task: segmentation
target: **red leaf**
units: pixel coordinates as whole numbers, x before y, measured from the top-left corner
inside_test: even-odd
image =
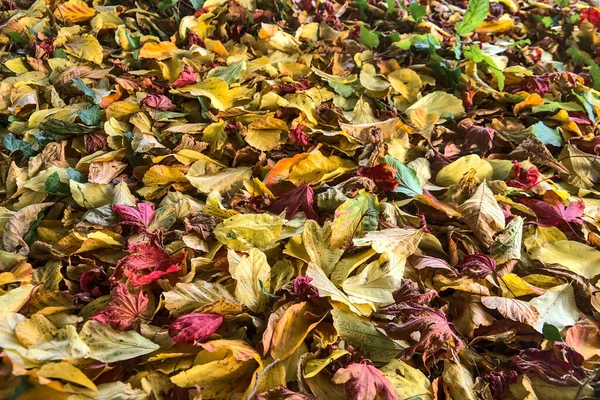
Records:
[[[169,98],[164,95],[148,95],[142,100],[142,104],[150,108],[162,111],[167,111],[175,109],[176,107]]]
[[[125,221],[120,222],[123,224],[130,224],[138,226],[146,229],[154,214],[154,204],[152,203],[143,202],[137,204],[137,209],[129,206],[118,204],[113,205],[112,210],[117,214],[122,217]]]
[[[585,206],[584,201],[579,201],[570,203],[569,206],[565,206],[557,195],[552,192],[548,192],[544,197],[544,201],[533,199],[526,199],[522,200],[522,203],[529,207],[535,212],[538,217],[537,224],[544,226],[556,226],[562,223],[566,223],[570,227],[569,222],[580,224],[584,223],[580,218],[583,214]]]
[[[373,167],[359,167],[358,171],[358,175],[364,177],[371,179],[377,186],[381,191],[392,191],[398,184],[394,177],[395,173],[394,168],[393,168],[387,164],[383,163],[377,165]]]
[[[181,268],[180,264],[186,254],[176,257],[171,257],[160,247],[154,243],[144,242],[139,243],[131,243],[128,250],[130,254],[117,264],[117,270],[122,271],[130,280],[133,287],[148,284],[153,282],[167,274],[179,271]],[[116,277],[121,276],[117,273],[114,273]]]
[[[169,334],[175,342],[185,342],[190,344],[203,341],[216,331],[223,321],[223,317],[217,314],[203,313],[192,313],[180,317],[169,326]]]
[[[308,138],[304,132],[303,130],[303,126],[302,124],[298,124],[297,126],[290,129],[290,134],[294,139],[295,140],[303,145],[308,145]]]
[[[593,25],[597,28],[600,27],[600,13],[597,9],[592,7],[588,7],[581,10],[580,19],[580,23],[586,20],[587,20]]]
[[[482,279],[495,272],[496,270],[496,264],[495,260],[485,255],[480,253],[474,254],[469,254],[465,256],[461,262],[457,267],[461,270],[461,272],[473,278],[477,278]]]
[[[190,67],[186,65],[181,73],[179,78],[173,82],[171,86],[175,88],[179,88],[182,87],[196,83],[197,79],[196,75]]]
[[[373,366],[363,363],[352,363],[348,367],[339,369],[335,374],[333,378],[333,382],[339,384],[345,383],[345,391],[355,400],[374,400],[378,394],[381,400],[397,400],[394,387],[385,377],[382,372]]]
[[[478,378],[483,382],[487,383],[492,395],[493,400],[500,400],[509,388],[509,386],[517,381],[518,375],[517,371],[492,371],[490,374],[481,376]]]
[[[392,339],[409,340],[414,332],[420,332],[420,339],[416,344],[404,350],[402,356],[408,360],[417,351],[422,352],[422,357],[423,363],[427,366],[434,364],[441,359],[453,357],[453,354],[457,354],[462,346],[462,342],[452,330],[450,324],[444,312],[438,309],[434,309],[428,306],[410,302],[402,304],[395,307],[395,311],[402,316],[404,322],[400,324],[396,323],[389,324],[385,329]]]
[[[520,351],[519,356],[513,356],[511,360],[521,372],[527,374],[531,373],[536,375],[540,378],[549,383],[562,386],[567,386],[576,385],[586,377],[586,372],[582,365],[584,361],[584,357],[572,348],[561,342],[555,342],[553,349],[544,350],[540,350],[532,348]]]
[[[280,213],[284,210],[286,210],[286,218],[291,219],[298,211],[301,208],[309,219],[316,219],[317,215],[313,207],[314,203],[314,192],[312,188],[305,184],[301,184],[300,186],[282,196],[271,205],[270,211],[276,213]]]
[[[125,284],[121,283],[117,283],[116,288],[109,304],[96,315],[91,318],[105,324],[109,324],[115,329],[123,331],[131,327],[134,322],[148,307],[148,297],[145,292],[140,290],[136,296],[130,292]]]
[[[532,167],[528,169],[522,169],[520,164],[517,160],[513,161],[515,175],[516,175],[515,179],[508,181],[506,185],[513,187],[526,189],[530,189],[535,186],[540,182],[540,174],[536,167]]]

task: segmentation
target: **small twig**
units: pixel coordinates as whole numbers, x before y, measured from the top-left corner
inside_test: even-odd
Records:
[[[280,360],[279,358],[276,358],[273,362],[267,365],[256,377],[256,378],[252,392],[247,396],[245,400],[250,400],[255,396],[258,389],[258,385],[259,381],[264,375],[267,371],[277,364]]]

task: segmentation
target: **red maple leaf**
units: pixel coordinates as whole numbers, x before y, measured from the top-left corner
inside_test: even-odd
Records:
[[[563,204],[559,196],[552,192],[547,192],[544,196],[544,201],[533,199],[525,199],[521,202],[532,209],[536,214],[538,218],[537,224],[543,226],[556,226],[564,224],[568,227],[575,236],[578,236],[574,230],[570,223],[583,224],[581,217],[585,208],[585,204],[582,200],[573,202],[566,206]]]
[[[172,87],[178,88],[190,85],[195,84],[197,80],[197,76],[194,72],[188,65],[184,66],[184,70],[180,73],[180,77],[171,84]]]
[[[176,107],[167,96],[163,95],[147,95],[142,101],[142,105],[154,109],[162,111],[167,111],[175,109]]]
[[[119,204],[113,205],[112,210],[124,219],[120,224],[129,224],[137,226],[146,230],[154,214],[154,204],[152,203],[143,202],[136,205],[137,209],[133,207]]]
[[[137,292],[137,296],[131,293],[124,283],[117,283],[109,304],[91,319],[93,319],[105,324],[109,324],[115,329],[123,331],[129,328],[135,321],[148,307],[148,297],[145,292],[141,290]]]
[[[317,215],[313,207],[314,203],[314,192],[312,188],[305,184],[301,184],[301,185],[282,196],[271,205],[270,211],[274,213],[280,213],[285,210],[286,212],[286,218],[291,219],[299,210],[301,208],[309,219],[316,219]]]
[[[130,279],[132,286],[135,287],[151,283],[167,274],[181,270],[181,263],[186,254],[175,257],[169,256],[162,248],[154,242],[131,243],[128,250],[129,255],[120,261],[117,265],[114,277],[116,280],[123,274]]]
[[[395,171],[392,167],[385,163],[381,163],[373,167],[359,167],[357,172],[359,176],[365,177],[371,179],[377,186],[381,191],[392,191],[398,184],[394,177],[395,175]]]
[[[392,339],[409,340],[414,332],[420,332],[420,339],[416,344],[404,350],[402,354],[403,358],[410,359],[416,351],[422,352],[422,357],[423,363],[427,366],[435,364],[439,360],[452,357],[459,352],[462,346],[462,342],[451,328],[451,324],[443,311],[421,304],[409,302],[395,306],[394,311],[402,317],[404,323],[392,323],[386,326],[385,330]]]
[[[223,317],[221,315],[208,313],[192,313],[180,317],[169,326],[169,334],[175,342],[184,342],[192,344],[193,343],[202,342],[216,331],[223,321]]]
[[[371,365],[364,363],[354,363],[345,368],[342,368],[337,371],[332,379],[334,383],[341,384],[345,384],[345,392],[355,400],[375,400],[377,395],[382,400],[397,400],[394,387],[387,379],[380,370]]]

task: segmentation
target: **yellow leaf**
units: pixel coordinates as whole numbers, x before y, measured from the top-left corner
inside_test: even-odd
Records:
[[[144,185],[167,185],[173,183],[180,183],[187,182],[187,179],[183,173],[179,169],[165,166],[163,165],[155,165],[150,168],[144,175],[143,180]]]
[[[422,82],[418,74],[410,69],[401,69],[392,72],[387,77],[393,89],[405,97],[410,102],[414,102],[416,99],[419,93]]]
[[[531,295],[536,295],[543,294],[544,291],[531,285],[515,274],[509,273],[510,274],[505,274],[499,278],[500,287],[501,287],[503,296],[513,298]]]
[[[270,279],[271,269],[267,261],[266,255],[262,252],[254,248],[249,251],[248,255],[244,255],[236,265],[237,257],[234,251],[229,250],[229,270],[232,278],[236,280],[236,285],[235,294],[242,304],[246,305],[251,311],[256,312],[260,311],[263,307],[267,298],[262,289],[261,284],[266,291],[270,291]]]
[[[193,85],[189,85],[178,89],[179,92],[188,93],[192,96],[204,96],[209,98],[213,106],[219,110],[224,111],[230,108],[233,99],[228,86],[227,82],[220,78],[212,77]]]
[[[440,170],[436,177],[436,181],[439,185],[446,186],[452,186],[457,184],[463,177],[466,174],[473,169],[475,170],[475,177],[480,181],[487,180],[491,180],[493,176],[493,168],[487,161],[482,159],[477,154],[472,154],[460,158]]]
[[[216,173],[212,174],[207,174],[199,176],[194,176],[189,173],[188,172],[187,179],[199,192],[207,194],[217,190],[220,193],[224,193],[235,190],[242,186],[243,182],[252,177],[252,168],[248,167],[240,167],[238,168],[227,168]]]
[[[567,240],[563,240],[546,244],[533,253],[531,257],[534,259],[539,260],[547,264],[559,264],[580,275],[588,279],[592,278],[600,273],[600,252],[594,248],[579,242]]]
[[[272,338],[272,343],[270,348],[271,355],[274,359],[277,358],[284,360],[291,356],[304,341],[309,332],[326,316],[317,317],[309,303],[305,302],[297,303],[292,305],[286,309],[284,314],[275,326]]]
[[[412,367],[408,364],[398,359],[395,359],[379,369],[392,384],[395,388],[396,394],[399,399],[421,398],[423,400],[433,400],[434,398],[431,382],[419,369]]]
[[[166,42],[148,42],[140,49],[139,54],[139,59],[146,59],[165,60],[172,57],[179,50],[174,43],[165,41]]]
[[[53,15],[59,20],[63,20],[72,23],[78,23],[86,21],[91,18],[96,14],[96,10],[88,6],[84,1],[80,0],[70,0],[66,2],[59,5],[58,6]]]
[[[35,287],[35,285],[27,284],[11,290],[0,296],[0,309],[4,312],[16,312],[20,310],[23,305],[28,301],[31,294]]]
[[[327,157],[317,150],[304,159],[299,160],[297,164],[291,169],[289,176],[289,180],[297,186],[303,183],[309,185],[327,182],[336,178],[343,174],[352,170],[357,165],[352,161],[347,159],[343,159],[337,156],[331,156]]]
[[[95,384],[80,370],[68,362],[57,362],[53,363],[44,364],[37,373],[37,375],[48,378],[59,379],[67,382],[74,383],[92,390],[96,393],[98,389]]]
[[[267,214],[237,214],[220,223],[214,230],[215,236],[219,242],[236,251],[246,251],[253,248],[262,249],[266,249],[273,246],[278,239],[286,221],[285,219]]]
[[[80,37],[70,42],[65,45],[67,52],[79,58],[98,64],[102,64],[103,54],[103,48],[95,37],[89,34],[85,34]]]
[[[478,26],[475,30],[475,32],[485,34],[495,33],[496,34],[501,33],[505,33],[511,30],[514,26],[514,19],[510,16],[508,14],[504,14],[501,18],[495,20],[489,21],[485,21]]]
[[[532,108],[532,107],[544,104],[544,100],[538,93],[533,93],[528,96],[525,100],[519,103],[514,106],[513,111],[514,115],[518,115],[523,111]]]
[[[329,356],[325,358],[308,360],[305,365],[304,372],[304,378],[311,378],[315,376],[326,367],[334,361],[345,355],[350,353],[346,350],[342,349],[335,349]]]

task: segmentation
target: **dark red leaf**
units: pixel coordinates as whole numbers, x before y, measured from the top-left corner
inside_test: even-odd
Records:
[[[138,291],[136,296],[128,290],[127,285],[121,283],[117,283],[111,299],[110,303],[95,316],[91,318],[105,324],[109,324],[115,329],[123,331],[131,327],[135,320],[148,308],[148,297],[144,291]]]
[[[302,144],[303,145],[308,145],[308,139],[306,135],[303,130],[303,126],[302,124],[298,124],[298,125],[290,129],[290,134],[294,139],[296,141]]]
[[[291,219],[299,210],[301,208],[309,219],[316,219],[317,215],[313,207],[314,203],[314,192],[312,188],[305,184],[301,184],[300,186],[282,196],[271,205],[270,211],[274,213],[280,213],[286,210],[286,218]]]
[[[394,177],[395,175],[395,171],[392,167],[385,163],[381,163],[373,167],[359,167],[357,172],[359,176],[365,177],[371,179],[377,186],[381,191],[392,191],[398,184]]]
[[[203,341],[216,331],[223,321],[223,317],[217,314],[203,313],[192,313],[180,317],[169,326],[169,334],[175,342],[195,343]]]
[[[561,342],[555,342],[553,348],[547,350],[531,349],[521,350],[518,356],[514,356],[510,359],[522,373],[529,374],[535,374],[541,379],[549,383],[562,386],[569,386],[576,385],[587,376],[582,365],[584,361],[584,357],[572,348]]]
[[[312,278],[303,276],[297,276],[294,281],[293,286],[292,293],[298,297],[302,300],[308,300],[313,299],[319,297],[318,289],[311,284]]]
[[[490,374],[479,377],[479,379],[488,384],[491,393],[494,400],[501,400],[511,384],[516,382],[519,374],[515,371],[492,371]]]
[[[345,392],[355,400],[375,400],[377,395],[382,400],[397,400],[394,387],[387,379],[380,370],[371,365],[364,363],[352,363],[348,367],[339,369],[335,374],[333,378],[333,382],[339,384],[345,384]]]
[[[469,149],[473,147],[485,154],[492,148],[495,133],[494,129],[479,125],[477,121],[470,118],[465,118],[458,125],[459,133],[464,134],[462,147],[465,149]]]
[[[457,267],[463,273],[473,278],[483,279],[496,271],[496,264],[495,260],[485,255],[480,253],[470,254],[465,256],[461,262]]]
[[[449,359],[459,352],[462,346],[462,342],[459,338],[453,331],[449,322],[444,312],[438,309],[434,309],[426,305],[411,302],[401,304],[396,307],[396,313],[402,317],[403,323],[391,323],[384,328],[391,338],[402,340],[411,340],[414,332],[420,332],[420,339],[416,344],[404,350],[402,354],[402,358],[409,359],[417,352],[422,352],[422,358],[423,362],[426,366],[430,366],[442,359]]]
[[[152,94],[147,96],[142,100],[142,104],[147,107],[158,110],[163,111],[167,111],[175,109],[176,107],[169,98],[164,95],[156,95]]]

